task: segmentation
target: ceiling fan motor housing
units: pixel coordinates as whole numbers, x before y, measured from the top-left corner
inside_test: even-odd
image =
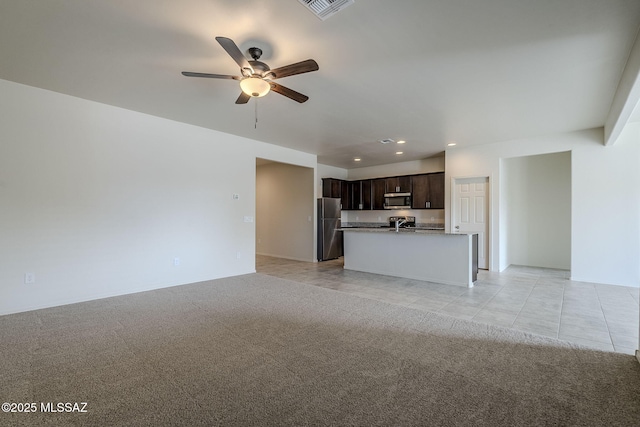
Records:
[[[248,49],[248,52],[252,58],[252,59],[257,61],[261,56],[263,52],[260,48],[254,47],[252,47]]]
[[[261,77],[265,77],[265,75],[269,70],[270,72],[270,67],[266,64],[260,61],[252,60],[253,61],[248,61],[254,71],[253,75],[257,75]]]

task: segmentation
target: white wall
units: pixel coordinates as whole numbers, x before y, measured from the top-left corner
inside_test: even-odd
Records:
[[[444,154],[440,156],[436,156],[420,160],[395,163],[383,165],[348,169],[348,180],[355,180],[384,177],[393,176],[418,174],[436,172],[443,172],[445,169],[445,157]]]
[[[4,314],[168,286],[255,272],[255,223],[243,223],[244,216],[255,216],[255,186],[256,156],[314,168],[317,157],[292,150],[22,85],[0,80],[0,281],[0,314]],[[36,283],[24,285],[24,275],[35,272]],[[180,258],[180,266],[174,266],[175,257]]]
[[[603,142],[603,132],[602,128],[466,148],[461,146],[446,150],[446,184],[445,205],[450,206],[451,189],[450,184],[452,177],[489,176],[491,189],[490,214],[491,270],[498,271],[508,266],[503,247],[506,247],[507,223],[502,219],[504,202],[501,198],[501,187],[500,164],[501,159],[540,154],[571,151],[571,198],[571,268],[572,280],[640,287],[640,242],[637,237],[640,233],[640,199],[637,194],[640,183],[640,123],[629,124],[615,145],[604,147]],[[446,228],[450,229],[450,220],[446,217]]]
[[[506,249],[508,264],[564,269],[571,269],[571,152],[557,153],[503,159],[501,175],[504,186],[501,196],[507,217],[502,219],[506,223],[507,243]]]
[[[256,252],[259,254],[304,261],[314,261],[315,206],[314,191],[314,169],[310,168],[274,162],[256,167]]]

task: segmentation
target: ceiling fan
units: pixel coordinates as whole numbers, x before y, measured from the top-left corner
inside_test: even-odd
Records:
[[[255,46],[247,50],[253,59],[248,61],[232,39],[224,37],[215,37],[218,42],[240,67],[240,76],[200,73],[183,71],[182,75],[190,77],[198,77],[239,80],[242,91],[235,104],[246,104],[251,97],[262,97],[272,90],[293,100],[302,103],[308,100],[307,96],[272,81],[289,76],[318,70],[319,66],[314,60],[310,59],[271,70],[268,65],[258,60],[263,51]]]

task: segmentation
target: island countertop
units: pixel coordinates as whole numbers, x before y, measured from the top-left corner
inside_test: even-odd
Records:
[[[417,228],[400,228],[397,233],[418,234],[448,235],[455,236],[465,236],[472,235],[477,233],[446,232],[442,229],[433,229],[421,228],[415,227]],[[340,231],[351,232],[362,232],[385,233],[396,233],[395,228],[387,227],[347,227],[339,229]]]
[[[393,228],[376,227],[378,228],[343,228],[344,256],[344,269],[353,270],[453,285],[472,287],[477,278],[477,233],[447,233],[443,230],[413,229],[400,228],[398,232]]]

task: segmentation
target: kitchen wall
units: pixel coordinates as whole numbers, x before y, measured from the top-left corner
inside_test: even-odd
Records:
[[[444,154],[420,160],[351,169],[347,170],[318,164],[318,194],[322,194],[322,178],[335,178],[349,180],[356,180],[383,177],[438,172],[444,171],[445,163]],[[397,210],[349,211],[342,211],[342,222],[348,222],[387,223],[389,216],[407,215],[416,217],[416,223],[434,223],[444,225],[444,209],[433,209],[431,210]]]
[[[392,176],[407,175],[435,172],[443,172],[445,168],[445,156],[443,152],[442,154],[420,160],[394,163],[376,166],[355,168],[348,170],[347,179],[352,180],[375,178]]]
[[[384,223],[388,224],[388,218],[391,216],[415,216],[417,224],[435,224],[439,227],[444,227],[444,209],[436,209],[420,210],[408,209],[406,210],[384,210],[362,211],[342,211],[342,223],[364,222],[367,223]]]
[[[314,231],[315,218],[314,179],[314,169],[276,162],[256,166],[256,250],[258,254],[312,262],[315,258],[314,250],[315,246]]]
[[[256,157],[280,161],[316,170],[316,156],[243,138],[10,82],[0,81],[0,315],[9,313],[248,273],[255,271],[255,222],[244,222],[244,216],[255,217]],[[35,283],[25,284],[25,273],[34,273]],[[312,178],[308,198],[314,200]]]
[[[502,193],[505,228],[507,235],[506,257],[508,264],[564,269],[571,269],[571,152],[556,153],[503,159],[501,169],[503,186]]]
[[[489,176],[491,191],[490,212],[491,270],[500,271],[509,265],[506,250],[509,238],[508,223],[503,219],[507,211],[502,192],[506,184],[501,174],[501,160],[524,156],[571,151],[571,275],[573,280],[629,286],[640,287],[640,238],[640,198],[638,194],[640,183],[640,123],[630,123],[614,146],[604,146],[602,128],[471,147],[457,146],[446,151],[446,184],[445,205],[450,206],[451,190],[451,178],[458,177]],[[446,227],[450,229],[450,218],[445,217]]]

